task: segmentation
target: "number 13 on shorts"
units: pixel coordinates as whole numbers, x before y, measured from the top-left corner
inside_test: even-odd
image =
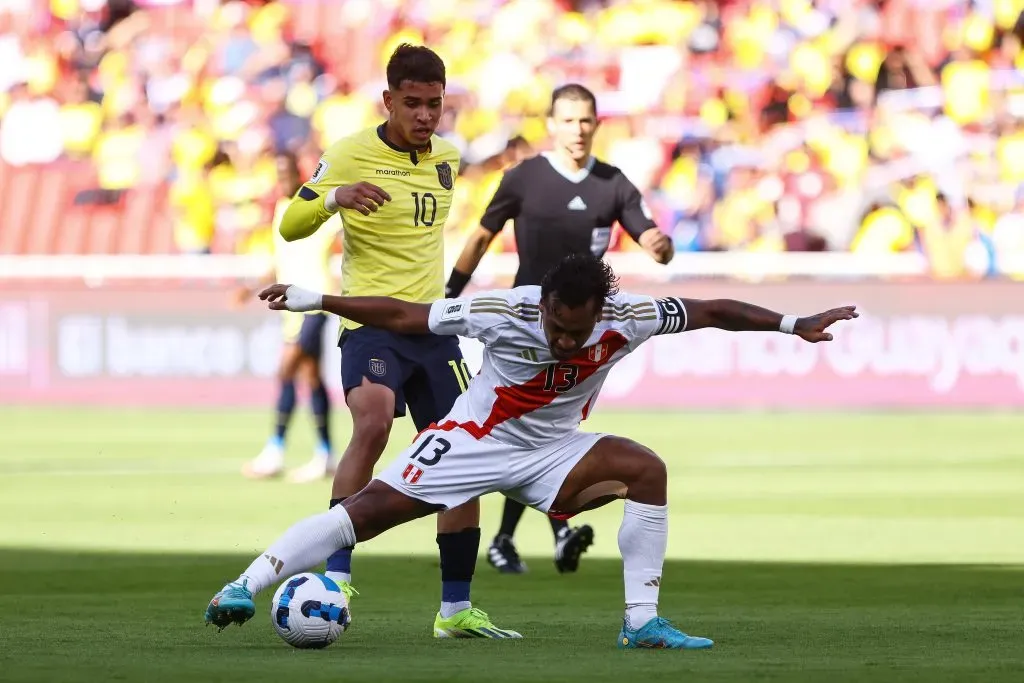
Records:
[[[427,436],[415,451],[410,455],[410,459],[425,467],[436,465],[451,448],[451,442],[441,437],[436,437],[432,434]],[[423,474],[423,470],[415,464],[409,463],[403,471],[402,479],[410,484],[416,484]],[[423,453],[429,445],[433,445],[432,453]]]

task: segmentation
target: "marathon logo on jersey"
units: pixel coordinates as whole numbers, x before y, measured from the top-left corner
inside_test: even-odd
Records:
[[[385,176],[406,177],[411,175],[411,172],[409,170],[399,169],[381,169],[379,168],[375,170],[376,175]]]
[[[457,301],[459,302],[446,303],[441,315],[441,320],[458,320],[464,317],[466,302],[462,301]]]
[[[452,168],[448,162],[444,162],[435,164],[439,183],[446,190],[452,190],[454,182]]]
[[[608,357],[609,353],[608,345],[604,343],[600,343],[590,348],[588,353],[589,361],[596,363],[600,363]]]
[[[376,376],[384,376],[387,370],[385,362],[380,359],[372,358],[369,362],[369,371]]]
[[[423,474],[423,470],[410,463],[404,470],[402,478],[407,484],[416,484]]]
[[[328,162],[322,158],[321,158],[309,182],[314,184],[323,179],[329,167]]]

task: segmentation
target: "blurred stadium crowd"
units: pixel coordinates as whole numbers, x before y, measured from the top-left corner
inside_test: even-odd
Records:
[[[464,162],[449,231],[453,250],[478,219],[504,168],[546,145],[545,113],[551,88],[567,81],[582,82],[597,92],[602,123],[595,153],[622,168],[641,189],[679,250],[848,250],[868,254],[913,250],[926,253],[936,277],[975,277],[989,273],[996,258],[1024,254],[1024,0],[293,0],[0,0],[0,155],[6,174],[35,166],[67,177],[56,200],[78,211],[123,208],[133,195],[165,198],[150,204],[154,220],[167,223],[169,250],[254,253],[267,249],[276,182],[275,153],[295,153],[306,173],[329,142],[380,120],[383,63],[398,42],[428,43],[449,65],[448,109],[439,132],[463,149]],[[509,230],[497,249],[515,249]],[[618,236],[616,249],[636,248]],[[31,215],[20,226],[32,231]]]

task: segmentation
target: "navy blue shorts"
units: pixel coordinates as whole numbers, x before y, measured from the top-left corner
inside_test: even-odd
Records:
[[[327,315],[323,313],[305,315],[299,332],[297,342],[300,348],[305,355],[318,360],[321,358],[322,354],[324,330],[327,320]]]
[[[389,387],[396,394],[395,417],[405,416],[407,404],[417,430],[422,430],[446,416],[459,396],[465,390],[469,375],[456,337],[437,335],[404,335],[368,327],[360,327],[353,330],[345,329],[340,337],[342,385],[346,394],[351,389],[361,385],[364,377],[373,383]]]

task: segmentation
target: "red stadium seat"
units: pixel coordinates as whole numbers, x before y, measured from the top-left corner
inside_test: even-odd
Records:
[[[124,213],[122,207],[119,205],[91,208],[89,225],[85,248],[85,253],[92,254],[108,254],[116,252],[117,233],[121,226]]]
[[[52,245],[54,253],[63,254],[82,254],[85,250],[86,236],[91,218],[91,211],[89,207],[71,207],[63,217],[60,230],[58,232],[56,242]]]
[[[149,235],[153,229],[153,221],[157,199],[157,193],[148,189],[141,191],[133,191],[127,194],[117,237],[116,252],[121,253],[136,254],[147,253],[150,242]]]
[[[34,222],[33,213],[35,209],[34,202],[38,187],[39,169],[36,167],[10,168],[10,178],[5,187],[0,210],[0,224],[3,228],[0,232],[0,253],[23,253],[27,232],[33,228]]]
[[[46,188],[47,200],[37,202],[31,228],[26,231],[24,253],[39,254],[52,253],[59,242],[63,220],[69,201],[68,191],[69,171],[59,167],[44,169],[40,175],[40,186]]]
[[[174,236],[174,229],[172,217],[167,210],[168,188],[164,185],[154,192],[155,201],[151,208],[151,212],[147,220],[148,229],[145,231],[148,241],[145,247],[145,253],[152,253],[167,254],[177,252]]]

